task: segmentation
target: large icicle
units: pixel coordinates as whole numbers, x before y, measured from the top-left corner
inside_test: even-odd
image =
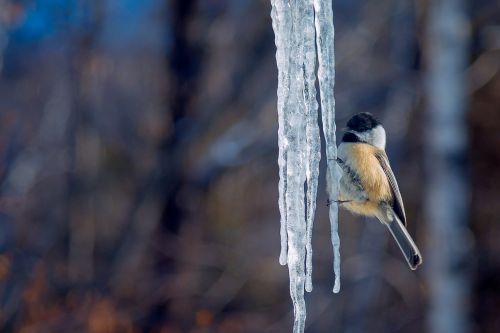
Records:
[[[337,187],[335,131],[333,89],[334,76],[333,47],[333,28],[331,4],[326,0],[271,0],[273,26],[277,48],[278,84],[279,156],[278,160],[280,171],[279,194],[279,205],[281,217],[281,243],[280,264],[289,266],[290,291],[295,313],[294,332],[304,332],[306,314],[304,296],[304,290],[312,291],[312,249],[311,242],[316,203],[320,155],[320,141],[318,121],[318,107],[315,84],[316,56],[319,60],[319,79],[321,94],[322,115],[327,146],[329,197],[336,198]],[[337,234],[337,205],[331,205],[329,214],[332,225],[332,238],[334,242],[335,264],[335,292],[339,287],[339,238]],[[318,35],[325,32],[324,36]]]

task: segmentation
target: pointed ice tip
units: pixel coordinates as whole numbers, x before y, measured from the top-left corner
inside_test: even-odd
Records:
[[[333,291],[333,293],[339,293],[340,291],[340,280],[336,278],[335,281]]]
[[[313,288],[312,281],[309,279],[306,280],[305,288],[306,292],[312,292]]]
[[[279,261],[280,265],[285,266],[287,265],[287,260],[286,256],[280,256]]]

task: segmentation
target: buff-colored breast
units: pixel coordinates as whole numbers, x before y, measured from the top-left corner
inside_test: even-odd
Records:
[[[358,143],[354,144],[348,144],[347,150],[351,153],[349,161],[353,170],[357,170],[358,175],[369,199],[365,202],[353,202],[343,203],[344,207],[357,214],[368,216],[376,216],[379,209],[379,202],[391,199],[392,195],[387,177],[378,160],[375,154],[379,149],[369,144]]]

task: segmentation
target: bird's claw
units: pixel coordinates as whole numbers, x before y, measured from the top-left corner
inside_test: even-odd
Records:
[[[352,202],[352,200],[329,200],[331,199],[327,200],[327,206],[329,206],[333,203],[337,203],[340,204]]]

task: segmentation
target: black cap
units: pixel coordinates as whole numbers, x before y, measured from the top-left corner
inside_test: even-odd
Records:
[[[372,129],[380,124],[373,116],[373,115],[367,112],[363,112],[355,115],[347,122],[347,127],[351,130],[358,132],[363,132]]]

